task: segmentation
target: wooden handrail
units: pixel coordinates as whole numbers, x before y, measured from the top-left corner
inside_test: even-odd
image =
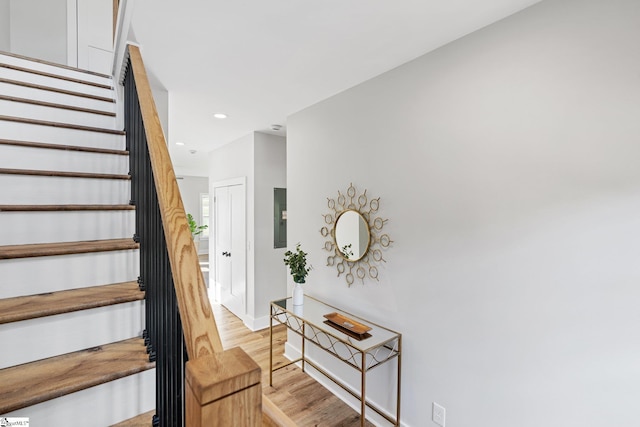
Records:
[[[186,216],[184,207],[165,139],[140,51],[137,46],[129,45],[129,52],[132,70],[135,80],[153,172],[171,268],[185,339],[187,353],[190,360],[224,351],[222,346],[209,300],[204,279],[199,265],[199,261]]]
[[[219,426],[258,427],[264,425],[283,427],[296,427],[294,423],[261,392],[261,368],[239,347],[224,351],[221,342],[209,300],[197,253],[190,231],[176,178],[142,58],[138,46],[128,45],[128,53],[145,134],[165,240],[186,347],[189,358],[185,368],[185,393],[186,425],[190,427]]]

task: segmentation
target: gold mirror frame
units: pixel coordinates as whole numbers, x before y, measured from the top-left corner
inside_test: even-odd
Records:
[[[336,266],[339,278],[343,273],[348,286],[352,285],[357,277],[364,283],[366,277],[377,280],[379,273],[376,265],[381,262],[386,262],[382,254],[382,249],[389,247],[392,242],[388,234],[381,232],[387,220],[376,215],[380,205],[380,197],[368,200],[366,188],[363,193],[359,194],[351,183],[345,194],[338,191],[338,198],[327,198],[327,204],[330,212],[323,215],[325,224],[320,231],[321,235],[327,239],[323,249],[332,254],[327,257],[327,266]],[[355,211],[363,218],[367,225],[369,232],[369,245],[359,260],[350,260],[344,257],[337,244],[335,235],[337,222],[341,215],[348,211]]]

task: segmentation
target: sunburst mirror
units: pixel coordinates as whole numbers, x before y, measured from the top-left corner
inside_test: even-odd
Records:
[[[327,258],[327,266],[335,266],[339,277],[344,274],[348,286],[352,285],[357,277],[363,284],[366,277],[378,280],[379,274],[377,264],[387,261],[383,258],[383,249],[389,247],[392,242],[388,234],[383,234],[382,229],[388,220],[377,216],[380,203],[380,197],[369,200],[366,188],[360,195],[351,183],[345,194],[339,191],[337,198],[328,198],[327,204],[330,212],[323,215],[325,224],[320,231],[323,237],[327,239],[323,248],[331,254]]]

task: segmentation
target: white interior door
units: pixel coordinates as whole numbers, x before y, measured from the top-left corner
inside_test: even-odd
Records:
[[[215,278],[216,292],[222,304],[238,317],[244,319],[246,311],[246,218],[245,187],[244,183],[235,183],[228,185],[218,185],[214,187],[214,225],[215,247],[214,255],[215,263]]]
[[[213,261],[215,280],[215,290],[216,298],[219,302],[223,302],[222,291],[223,287],[228,294],[231,273],[230,264],[230,260],[227,256],[230,246],[230,208],[228,200],[228,187],[219,187],[214,189],[214,215],[213,219],[215,242],[213,254],[213,259],[210,258],[210,262]]]

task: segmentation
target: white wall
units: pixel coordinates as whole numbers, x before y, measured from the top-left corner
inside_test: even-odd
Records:
[[[287,296],[287,271],[283,261],[285,248],[274,249],[274,188],[286,188],[286,138],[257,132],[254,135],[255,193],[254,235],[255,239],[255,298],[253,310],[257,328],[268,326],[269,302]]]
[[[286,271],[282,260],[285,249],[273,249],[273,189],[277,187],[281,188],[286,186],[286,142],[284,138],[255,132],[213,151],[210,155],[210,184],[244,176],[247,180],[246,197],[247,221],[247,313],[243,320],[250,329],[258,330],[268,326],[269,301],[286,295]],[[210,253],[213,253],[213,238],[210,244]],[[211,274],[215,274],[213,260]]]
[[[108,74],[111,72],[113,60],[113,0],[76,0],[75,5],[71,4],[70,7],[76,6],[77,27],[69,30],[77,32],[77,66],[82,69]]]
[[[10,0],[10,30],[11,52],[66,65],[67,55],[67,0]]]
[[[10,0],[0,0],[0,51],[10,52]]]
[[[431,402],[436,401],[447,409],[447,426],[502,427],[637,425],[640,417],[640,341],[637,334],[640,323],[640,169],[637,162],[640,157],[640,56],[636,53],[640,32],[640,3],[636,0],[548,0],[289,117],[287,170],[289,239],[307,248],[314,268],[305,286],[308,293],[404,333],[402,418],[405,425],[431,426]],[[390,219],[385,228],[394,241],[380,270],[380,281],[347,287],[334,268],[325,267],[321,213],[327,213],[326,198],[346,190],[350,182],[381,200],[380,214]],[[393,409],[382,385],[392,376],[389,368],[370,383],[374,399]],[[328,369],[338,369],[331,360]]]
[[[168,91],[153,72],[154,71],[147,71],[148,76],[154,100],[165,138],[169,142],[169,95]]]

